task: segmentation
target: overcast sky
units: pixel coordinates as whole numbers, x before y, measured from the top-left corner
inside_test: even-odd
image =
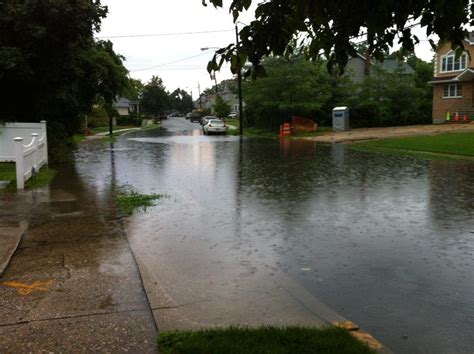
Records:
[[[114,50],[126,58],[125,65],[133,78],[138,78],[145,82],[155,75],[159,75],[170,92],[179,87],[193,92],[193,98],[197,98],[198,82],[202,90],[212,86],[212,82],[206,70],[207,62],[212,58],[213,50],[201,51],[202,47],[221,47],[235,41],[234,25],[228,11],[224,9],[216,9],[210,5],[203,7],[201,0],[136,0],[132,1],[114,0],[102,0],[102,4],[108,6],[109,12],[108,17],[103,20],[101,32],[96,36],[103,37],[126,35],[139,35],[162,34],[190,32],[226,31],[188,35],[174,35],[124,38],[109,38],[114,44]],[[427,41],[422,41],[415,52],[424,60],[430,61],[433,55]],[[232,77],[227,65],[217,76],[218,81]],[[253,17],[253,11],[241,15],[241,22],[248,23]],[[427,39],[420,28],[417,32],[421,39]]]

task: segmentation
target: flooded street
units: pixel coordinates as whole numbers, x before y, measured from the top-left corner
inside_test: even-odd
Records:
[[[396,353],[472,353],[474,346],[474,165],[471,161],[426,161],[352,151],[343,144],[323,145],[309,141],[279,141],[264,139],[241,139],[233,136],[202,136],[199,124],[192,124],[182,118],[174,118],[164,122],[165,129],[134,132],[120,137],[115,143],[93,142],[83,143],[76,155],[76,168],[83,183],[96,191],[98,198],[110,188],[111,183],[131,187],[142,193],[159,193],[167,196],[145,213],[133,215],[128,222],[128,236],[142,273],[153,310],[162,310],[163,327],[179,318],[197,326],[225,323],[231,320],[235,323],[316,324],[334,316],[320,301],[342,316],[355,322]],[[197,322],[203,312],[208,315],[208,323]]]

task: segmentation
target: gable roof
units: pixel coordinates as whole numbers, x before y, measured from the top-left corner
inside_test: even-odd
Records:
[[[130,100],[124,97],[120,97],[115,101],[113,103],[113,107],[116,108],[128,108],[132,105],[137,104],[137,102],[133,101]]]
[[[404,74],[413,74],[414,72],[413,68],[405,62],[402,62],[397,59],[386,59],[382,62],[377,64],[381,66],[381,68],[384,70],[391,73],[395,72],[398,68],[400,64],[401,66],[401,73]]]
[[[401,73],[404,74],[412,74],[415,72],[412,67],[405,62],[401,62],[400,60],[396,59],[386,59],[382,62],[372,59],[371,58],[370,63],[370,64],[374,66],[377,66],[388,72],[392,73],[396,71],[399,65],[401,65]],[[366,60],[365,56],[359,53],[356,53],[358,54],[354,57],[349,58],[349,60],[354,59],[359,59],[365,62]]]

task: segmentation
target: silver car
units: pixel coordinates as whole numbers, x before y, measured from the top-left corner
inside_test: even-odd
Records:
[[[203,130],[204,134],[212,134],[216,133],[217,134],[226,134],[228,127],[222,120],[218,119],[211,119],[207,121],[207,123],[203,126]]]

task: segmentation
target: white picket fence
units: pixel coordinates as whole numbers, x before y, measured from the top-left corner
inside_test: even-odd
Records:
[[[4,127],[0,130],[1,135],[0,144],[1,149],[0,161],[15,161],[16,167],[16,171],[17,189],[24,189],[25,182],[32,177],[44,166],[48,164],[48,148],[47,143],[46,120],[39,123],[6,123]],[[23,142],[27,142],[26,146]]]

